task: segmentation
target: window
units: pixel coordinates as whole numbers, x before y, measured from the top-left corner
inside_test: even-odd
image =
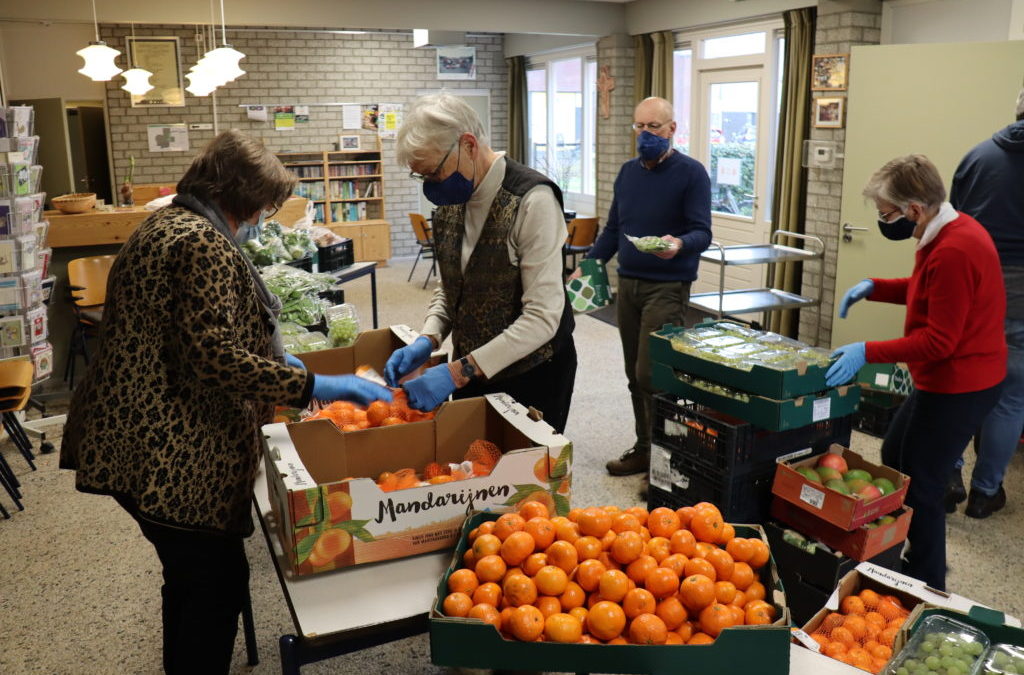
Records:
[[[750,33],[703,39],[703,50],[702,55],[704,59],[713,59],[764,53],[766,32]]]
[[[528,161],[530,166],[546,175],[561,188],[566,198],[566,208],[591,212],[596,185],[595,174],[595,152],[596,90],[597,66],[591,50],[574,50],[570,53],[563,52],[547,55],[544,60],[532,59],[527,71],[528,111]]]

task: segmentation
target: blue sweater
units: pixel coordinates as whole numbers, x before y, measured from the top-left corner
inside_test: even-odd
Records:
[[[971,216],[987,229],[995,244],[1003,266],[1024,266],[1024,119],[1004,128],[968,152],[955,171],[949,200],[955,209]]]
[[[696,280],[699,256],[711,243],[710,178],[701,163],[675,150],[670,156],[652,169],[646,169],[639,158],[632,159],[622,166],[614,184],[614,196],[606,224],[588,256],[606,262],[618,251],[619,276],[654,281],[691,281]],[[641,253],[626,238],[627,234],[635,237],[671,235],[683,240],[683,248],[675,257],[665,260],[649,253]]]

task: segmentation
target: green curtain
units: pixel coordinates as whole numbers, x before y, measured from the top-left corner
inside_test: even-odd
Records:
[[[527,141],[527,90],[525,57],[520,55],[506,58],[506,62],[508,69],[508,88],[509,126],[507,150],[507,156],[521,163],[525,163],[527,159],[526,145]]]
[[[803,233],[805,229],[807,170],[801,166],[803,141],[809,137],[811,64],[814,47],[816,7],[784,11],[785,35],[785,61],[783,77],[771,219],[773,231],[779,229]],[[767,282],[770,287],[796,293],[800,293],[802,269],[799,263],[790,262],[774,265]],[[768,324],[769,330],[795,338],[799,330],[799,318],[798,309],[770,313]],[[780,243],[798,245],[796,241],[783,239]]]
[[[673,66],[675,38],[672,31],[661,31],[650,34],[652,45],[652,53],[650,87],[650,95],[661,97],[671,102],[673,98]]]
[[[653,42],[649,34],[634,35],[634,105],[651,95],[651,79],[653,55]]]

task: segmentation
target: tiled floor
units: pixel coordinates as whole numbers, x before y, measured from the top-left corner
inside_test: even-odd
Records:
[[[151,547],[145,543],[133,522],[108,498],[77,493],[72,473],[57,470],[57,455],[41,456],[37,472],[30,472],[8,443],[2,449],[23,481],[27,510],[0,524],[0,673],[137,673],[160,671],[160,569]],[[577,318],[576,340],[580,366],[566,434],[575,445],[574,505],[638,503],[639,477],[612,478],[603,470],[604,462],[632,444],[632,423],[617,333],[613,326],[584,316]],[[1007,480],[1008,507],[985,521],[968,520],[961,512],[948,518],[949,589],[1018,616],[1024,615],[1024,560],[1020,551],[1024,535],[1021,504],[1024,497],[1024,459],[1016,455]],[[259,532],[246,542],[252,570],[252,592],[262,664],[253,669],[245,666],[244,647],[239,636],[232,672],[279,673],[277,638],[295,630],[263,538]],[[419,636],[303,668],[303,673],[437,673],[449,671],[431,665],[427,636]],[[400,261],[378,273],[381,325],[404,323],[419,329],[430,291],[419,289],[427,270],[421,262],[412,283],[405,282],[412,261]],[[361,278],[346,287],[349,301],[357,304],[365,326],[369,325],[369,282]],[[852,446],[877,460],[879,440],[855,432]]]

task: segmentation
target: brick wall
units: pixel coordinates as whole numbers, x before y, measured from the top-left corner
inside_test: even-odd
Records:
[[[831,342],[831,335],[840,226],[843,185],[843,160],[839,159],[834,169],[808,169],[808,192],[805,227],[806,233],[821,238],[825,245],[825,271],[822,290],[817,288],[817,265],[805,265],[802,280],[802,294],[814,297],[820,293],[822,299],[820,323],[816,323],[814,310],[801,311],[799,334],[799,340],[827,347]],[[875,11],[846,11],[823,13],[819,2],[815,41],[815,54],[849,53],[851,46],[880,43],[881,8]],[[837,141],[842,148],[845,144],[845,129],[817,129],[812,127],[810,137],[815,140]],[[845,96],[846,92],[814,92],[814,97]],[[856,68],[856,63],[850,62],[851,71]]]
[[[220,129],[236,128],[261,138],[273,152],[333,150],[340,134],[362,133],[372,137],[368,131],[354,132],[342,128],[340,107],[316,107],[316,103],[341,102],[409,104],[419,91],[444,88],[490,90],[491,146],[501,149],[507,144],[508,112],[505,65],[502,36],[468,37],[467,43],[477,48],[477,79],[473,81],[438,81],[435,76],[434,49],[413,49],[411,34],[370,33],[358,35],[319,33],[290,30],[228,31],[228,42],[247,55],[239,64],[247,74],[217,90],[216,95],[199,98],[186,94],[185,108],[131,108],[128,93],[120,89],[123,79],[119,77],[106,84],[107,101],[115,179],[120,181],[126,172],[130,155],[136,157],[135,183],[174,182],[185,172],[195,152],[213,137],[213,131],[189,131],[191,152],[149,153],[146,131],[149,124],[212,122],[214,100]],[[396,165],[393,140],[382,141],[386,219],[391,222],[392,256],[412,256],[418,251],[406,213],[420,210],[419,183],[408,178],[408,169]],[[310,105],[310,121],[289,132],[275,132],[272,122],[249,121],[239,103],[263,104]],[[183,73],[198,60],[193,27],[178,25],[135,26],[136,35],[180,36]],[[131,27],[123,24],[100,25],[102,39],[122,52]]]
[[[613,197],[613,186],[621,165],[635,154],[634,136],[629,126],[633,121],[634,97],[634,50],[632,37],[625,34],[614,34],[600,39],[597,43],[597,55],[598,77],[602,67],[608,65],[611,77],[615,78],[615,89],[610,92],[610,118],[601,118],[599,105],[597,118],[595,156],[597,175],[596,198],[596,214],[604,225]],[[609,275],[614,277],[616,265],[611,263],[608,267]]]

